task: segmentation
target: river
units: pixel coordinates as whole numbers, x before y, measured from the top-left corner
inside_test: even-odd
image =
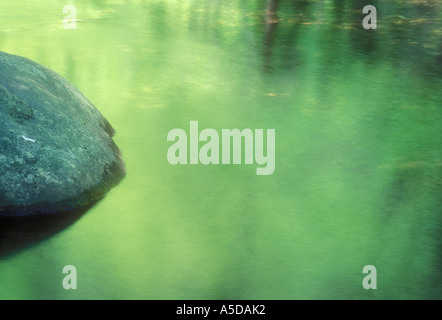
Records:
[[[442,210],[442,1],[283,1],[270,1],[266,15],[266,1],[213,0],[75,1],[76,29],[63,28],[67,13],[62,2],[37,0],[22,2],[3,0],[0,4],[0,50],[32,59],[58,72],[83,92],[112,124],[127,167],[127,177],[102,200],[86,213],[55,221],[0,222],[0,299],[442,299]],[[200,129],[276,129],[275,171],[271,175],[256,175],[256,165],[171,165],[167,160],[169,130],[180,128],[188,132],[190,121],[198,121]],[[377,30],[364,30],[362,8],[369,3],[378,9]],[[65,265],[76,266],[79,289],[66,291],[62,285]],[[377,290],[364,290],[362,269],[368,264],[377,267]]]

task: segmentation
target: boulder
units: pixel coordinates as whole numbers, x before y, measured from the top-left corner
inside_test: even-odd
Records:
[[[113,140],[114,130],[109,123],[84,95],[77,90],[72,84],[56,73],[41,65],[25,58],[0,52],[0,217],[27,216],[42,214],[58,213],[85,207],[100,199],[125,176],[125,168],[120,151]]]

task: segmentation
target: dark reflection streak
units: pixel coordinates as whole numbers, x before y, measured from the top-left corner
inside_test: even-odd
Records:
[[[363,0],[356,0],[351,2],[350,6],[352,21],[351,19],[352,26],[349,32],[349,37],[351,45],[355,52],[358,56],[358,58],[364,58],[369,63],[374,63],[378,61],[380,57],[381,52],[380,51],[381,46],[378,43],[379,39],[377,30],[366,30],[361,26],[361,22],[366,15],[362,13],[362,9],[367,3]],[[377,8],[379,8],[378,1],[373,0],[369,3]]]
[[[270,0],[266,1],[265,20],[263,62],[264,71],[270,72],[274,67],[273,62],[278,59],[274,57],[273,50],[276,49],[282,59],[282,67],[286,70],[291,70],[300,64],[298,52],[298,38],[301,24],[306,20],[311,19],[310,3],[305,0],[293,0],[287,1],[275,0]],[[286,23],[286,27],[277,33],[279,22],[278,11],[284,10],[291,15],[293,21]],[[277,44],[278,48],[275,48],[275,40],[282,41]]]
[[[37,243],[54,235],[76,222],[89,210],[99,202],[94,203],[81,209],[73,210],[60,213],[46,215],[27,217],[5,218],[4,217],[0,218],[0,260],[6,256],[18,250],[20,250]]]
[[[334,2],[333,9],[333,14],[335,18],[333,25],[342,25],[345,20],[344,17],[346,0],[337,0]]]
[[[277,11],[279,3],[279,0],[267,0],[265,15],[265,26],[264,49],[264,68],[268,70],[271,66],[272,52],[272,43],[273,43],[277,27],[278,19],[277,15]]]

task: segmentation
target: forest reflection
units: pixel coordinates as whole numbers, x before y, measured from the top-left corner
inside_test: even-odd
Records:
[[[399,68],[407,68],[419,74],[426,76],[440,76],[442,71],[442,40],[440,8],[441,1],[417,1],[399,4],[395,1],[384,3],[374,0],[369,3],[378,9],[378,30],[365,30],[362,26],[362,22],[365,15],[361,12],[367,2],[363,0],[338,0],[331,3],[324,1],[286,0],[268,0],[262,9],[264,22],[263,63],[266,71],[277,65],[284,69],[294,68],[299,60],[299,34],[309,32],[311,37],[322,42],[321,47],[329,53],[342,46],[333,42],[337,39],[344,44],[348,42],[353,56],[368,63],[372,63],[378,60],[388,61]],[[277,45],[278,53],[273,55],[272,51]]]

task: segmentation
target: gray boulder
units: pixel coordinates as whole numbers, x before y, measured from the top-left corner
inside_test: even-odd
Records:
[[[86,97],[82,94],[69,82],[56,73],[28,59],[0,52],[0,217],[23,216],[63,212],[87,206],[101,198],[125,176],[125,170],[120,151],[112,139],[115,130]]]

